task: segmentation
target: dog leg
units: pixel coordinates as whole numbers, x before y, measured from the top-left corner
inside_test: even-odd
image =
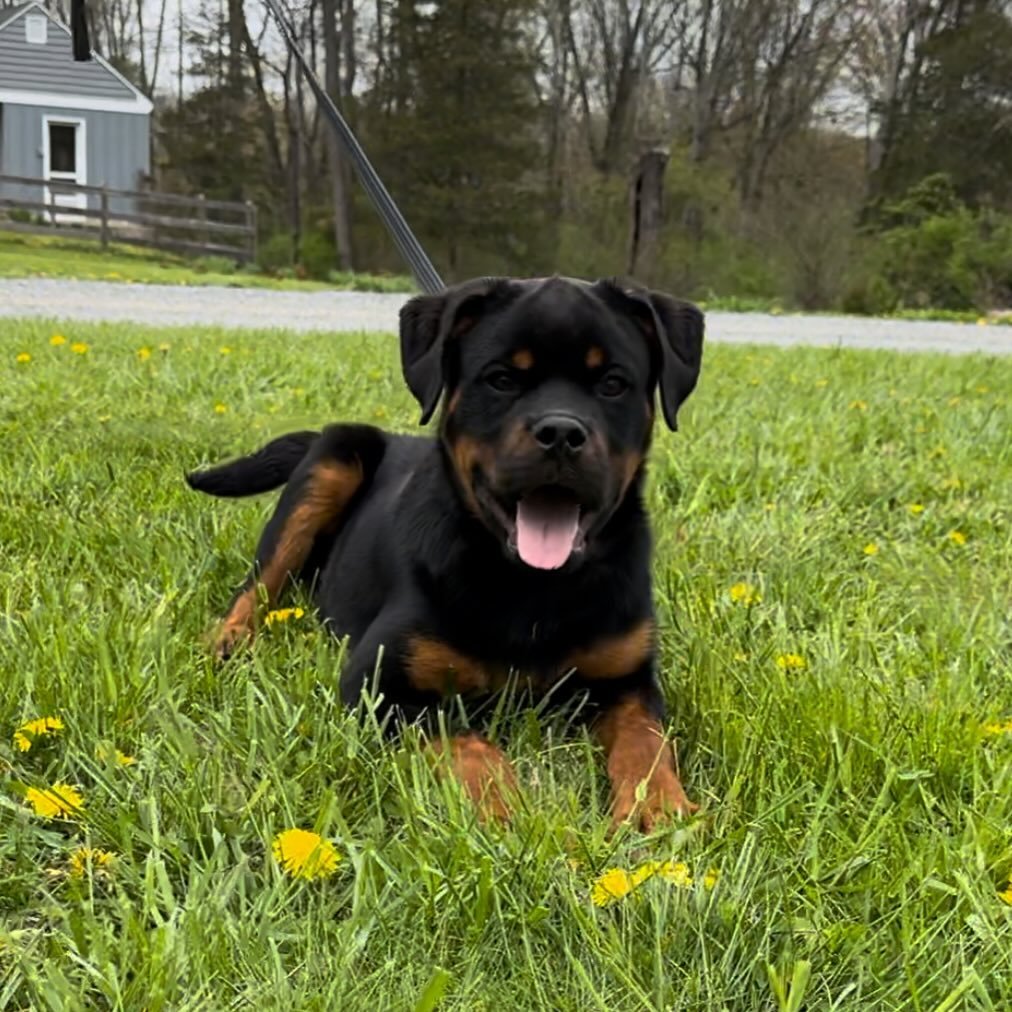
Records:
[[[595,732],[605,749],[608,773],[612,790],[612,830],[633,817],[644,832],[650,832],[672,815],[687,816],[699,808],[687,799],[677,773],[673,750],[665,738],[661,722],[659,693],[653,690],[635,690],[622,696],[606,708],[596,722]],[[641,802],[636,796],[641,784],[645,786]]]
[[[480,819],[484,822],[494,821],[507,822],[511,815],[509,800],[510,795],[516,796],[518,789],[515,771],[505,754],[497,747],[478,735],[472,733],[455,736],[446,742],[437,739],[429,748],[437,757],[448,756],[450,773],[460,784],[477,809]],[[441,763],[436,770],[442,772],[446,767]]]
[[[221,660],[230,656],[239,645],[254,636],[260,604],[273,607],[288,579],[299,577],[318,537],[335,533],[358,491],[370,481],[381,458],[385,444],[383,434],[369,426],[328,426],[293,473],[258,543],[252,572],[232,601],[215,635],[214,652]]]

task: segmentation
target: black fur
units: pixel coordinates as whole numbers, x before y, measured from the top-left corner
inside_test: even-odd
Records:
[[[218,466],[188,473],[184,478],[192,489],[220,497],[240,497],[258,494],[276,489],[286,483],[313,443],[319,437],[319,432],[307,430],[283,435],[251,454]]]

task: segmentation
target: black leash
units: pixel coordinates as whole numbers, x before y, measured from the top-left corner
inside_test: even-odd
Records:
[[[445,286],[438,273],[397,207],[341,113],[322,87],[308,62],[296,43],[293,32],[285,20],[275,0],[265,0],[280,30],[289,50],[299,64],[320,107],[334,130],[343,149],[355,166],[356,172],[373,205],[407,263],[420,287],[425,293],[434,294],[443,290]]]
[[[341,146],[354,165],[358,176],[372,203],[422,290],[430,294],[438,293],[445,287],[441,278],[394,202],[347,123],[334,103],[321,86],[313,70],[298,46],[293,33],[275,0],[265,0],[288,48],[298,63],[318,103],[336,134]],[[71,0],[71,24],[74,58],[77,62],[91,59],[86,12],[86,0]]]

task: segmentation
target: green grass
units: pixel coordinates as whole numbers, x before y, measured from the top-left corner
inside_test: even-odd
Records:
[[[297,291],[315,291],[333,289],[387,292],[411,292],[415,286],[409,277],[333,272],[329,282],[306,280],[263,273],[254,268],[237,270],[223,258],[188,259],[164,252],[113,244],[106,253],[93,241],[4,232],[0,222],[0,278],[45,277],[135,283],[262,288]]]
[[[657,435],[649,495],[657,531],[656,590],[662,638],[662,675],[689,795],[703,804],[701,816],[653,836],[605,837],[606,787],[598,756],[585,736],[562,734],[561,718],[514,717],[506,747],[519,769],[525,801],[511,828],[482,830],[451,785],[437,785],[414,745],[385,745],[337,703],[340,650],[308,615],[266,633],[248,660],[214,668],[200,639],[242,575],[272,500],[214,501],[186,491],[183,470],[244,449],[291,427],[346,417],[411,428],[418,412],[401,386],[393,337],[75,327],[53,348],[47,323],[2,321],[0,339],[0,1008],[301,1009],[1001,1009],[1012,999],[1012,907],[998,897],[1012,871],[1012,734],[986,734],[981,724],[1012,717],[1011,359],[713,347],[677,435]],[[291,825],[317,829],[344,857],[334,877],[317,883],[286,879],[269,855],[272,835]],[[690,889],[653,880],[612,908],[593,907],[589,885],[602,870],[670,858],[685,862],[696,881]],[[62,781],[81,786],[87,811],[78,822],[45,822],[24,807],[23,789]],[[109,876],[68,877],[68,853],[84,843],[119,855]],[[57,714],[67,729],[22,754],[10,737],[22,720]],[[731,601],[729,587],[747,581],[763,598],[751,607]],[[129,768],[95,758],[101,743],[137,757]],[[805,667],[782,671],[775,658],[798,653]],[[720,871],[712,891],[701,884],[708,868]]]

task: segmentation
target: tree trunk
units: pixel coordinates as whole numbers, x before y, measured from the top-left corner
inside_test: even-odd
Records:
[[[343,154],[334,131],[328,130],[326,146],[331,185],[335,245],[339,268],[344,271],[354,271],[350,198],[351,176],[346,159]],[[348,40],[338,38],[337,0],[322,0],[323,27],[325,60],[325,88],[338,107],[342,108],[341,40],[347,51]],[[344,20],[342,8],[342,37],[350,27],[343,24]]]
[[[633,177],[631,188],[631,229],[627,270],[629,274],[649,284],[657,279],[657,258],[660,236],[663,224],[663,199],[664,177],[669,155],[668,149],[657,148],[646,152],[640,158]]]

